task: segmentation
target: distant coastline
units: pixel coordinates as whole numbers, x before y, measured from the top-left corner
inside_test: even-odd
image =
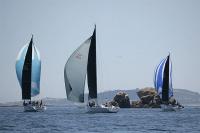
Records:
[[[200,94],[197,92],[192,91],[184,89],[174,89],[174,96],[179,102],[185,106],[200,106]],[[119,92],[121,91],[127,93],[131,101],[132,100],[137,100],[139,99],[136,92],[140,89],[133,89],[131,90],[117,90],[101,92],[98,95],[99,99],[99,103],[103,103],[107,101],[112,100],[115,95]],[[73,103],[66,100],[68,99],[64,98],[50,98],[46,97],[48,98],[43,98],[44,103],[46,103],[48,105],[73,105]],[[22,104],[23,102],[19,100],[19,101],[12,102],[8,102],[0,103],[0,107],[17,107],[22,106]],[[87,94],[85,94],[86,96],[84,97],[87,97]]]

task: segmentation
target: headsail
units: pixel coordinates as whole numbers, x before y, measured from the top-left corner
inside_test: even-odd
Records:
[[[160,62],[160,63],[157,67],[155,71],[154,84],[155,88],[157,92],[160,96],[161,98],[163,94],[164,93],[168,93],[168,98],[173,96],[172,79],[172,64],[170,59],[170,55],[168,56]],[[167,92],[166,90],[167,88]]]
[[[22,99],[31,99],[31,97],[38,95],[40,92],[40,80],[41,66],[41,62],[39,53],[37,49],[34,45],[33,42],[33,38],[32,38],[29,44],[25,45],[20,51],[17,58],[16,65],[16,72],[19,83],[22,89]]]
[[[97,85],[96,66],[96,27],[95,29],[92,36],[88,39],[71,55],[66,64],[64,69],[65,87],[66,87],[67,99],[76,102],[84,102],[84,93],[86,74],[87,74],[88,83],[89,95],[89,99],[92,99],[97,98]]]
[[[86,74],[87,70],[88,54],[90,46],[91,41],[91,37],[85,41],[70,57],[67,62],[64,69],[65,87],[66,87],[67,99],[76,102],[84,102],[84,91]]]
[[[96,99],[97,97],[97,74],[96,59],[96,25],[93,33],[93,34],[91,38],[91,43],[89,51],[88,58],[87,72],[88,86],[89,92],[88,99]]]

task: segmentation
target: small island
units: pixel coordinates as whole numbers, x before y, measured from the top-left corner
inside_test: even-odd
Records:
[[[137,96],[139,97],[139,100],[135,101],[130,100],[128,94],[122,91],[118,92],[111,101],[104,103],[108,106],[112,106],[111,105],[115,106],[119,106],[121,108],[161,108],[162,101],[160,97],[155,90],[155,88],[150,87],[146,87],[141,89],[140,88],[137,92]],[[173,105],[177,105],[183,107],[174,97],[171,97],[169,101],[170,104]]]

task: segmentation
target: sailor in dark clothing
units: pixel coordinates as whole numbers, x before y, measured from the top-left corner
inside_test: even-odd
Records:
[[[94,101],[88,103],[90,107],[94,107],[95,105]]]
[[[37,100],[35,104],[37,107],[39,104],[39,102]]]
[[[25,101],[24,99],[23,106],[26,106],[27,104]]]
[[[32,105],[35,106],[35,101],[34,102],[33,100]]]
[[[41,108],[42,105],[42,101],[41,99],[40,106]]]

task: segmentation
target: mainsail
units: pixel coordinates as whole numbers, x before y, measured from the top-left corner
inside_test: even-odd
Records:
[[[41,65],[41,61],[39,53],[36,47],[34,46],[33,42],[33,38],[32,36],[30,43],[24,46],[20,51],[17,58],[16,65],[16,72],[19,83],[22,89],[22,99],[31,99],[31,97],[38,95],[40,92],[40,81]]]
[[[24,63],[22,71],[22,99],[31,99],[31,79],[32,63],[32,40],[33,42],[32,38],[28,47],[28,49],[26,54]]]
[[[163,101],[168,101],[169,97],[172,97],[173,95],[172,78],[172,64],[170,59],[170,55],[169,55],[164,59],[163,59],[157,67],[155,71],[154,84],[155,88],[157,92],[160,96],[161,98],[162,96]]]
[[[76,102],[84,102],[84,93],[86,74],[87,74],[88,83],[89,95],[89,99],[97,98],[97,85],[96,66],[96,27],[93,33],[93,35],[84,42],[69,58],[65,66],[64,71],[65,84],[67,96],[67,99]]]
[[[96,99],[97,97],[97,74],[96,59],[96,25],[93,33],[93,34],[91,38],[91,43],[89,51],[88,58],[87,72],[88,86],[89,92],[88,99]]]

